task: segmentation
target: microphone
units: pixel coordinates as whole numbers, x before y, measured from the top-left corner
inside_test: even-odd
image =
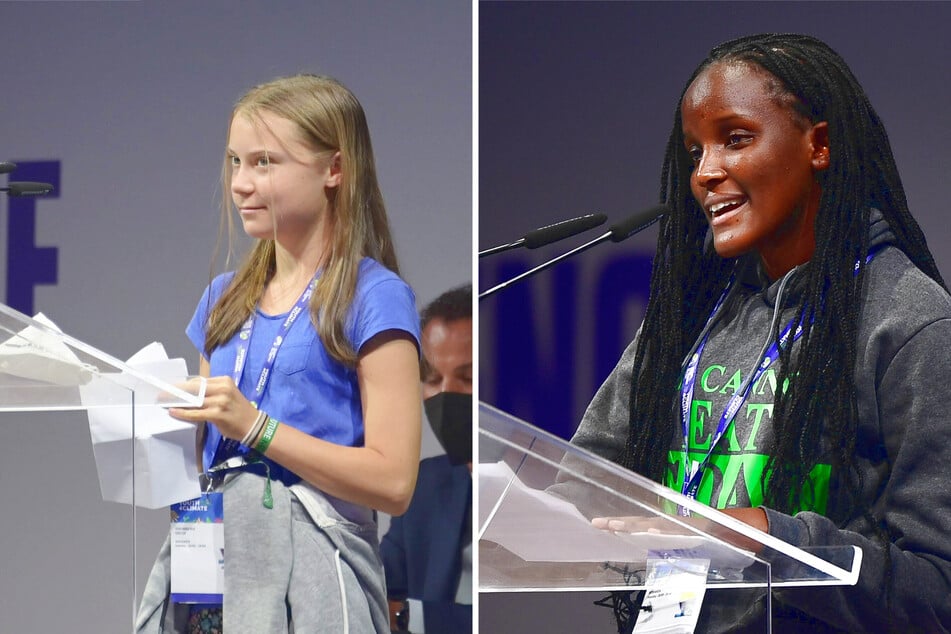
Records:
[[[478,299],[483,299],[509,286],[549,267],[568,257],[592,247],[607,240],[617,243],[626,239],[651,225],[670,210],[664,205],[658,205],[638,212],[624,220],[609,227],[608,231],[597,238],[545,262],[517,276],[499,284],[479,294]]]
[[[653,224],[663,215],[670,210],[664,205],[658,205],[639,211],[622,221],[613,225],[609,228],[610,240],[616,243],[620,242],[639,232]]]
[[[606,215],[600,214],[591,214],[559,222],[530,231],[517,241],[511,243],[499,245],[479,252],[478,257],[482,257],[524,246],[529,249],[534,249],[583,232],[603,224],[606,220]]]
[[[10,196],[16,197],[25,196],[37,196],[49,194],[53,189],[53,185],[47,183],[35,182],[25,182],[8,182],[8,187],[0,187],[0,191],[5,191]]]
[[[6,174],[14,171],[17,167],[16,163],[5,161],[0,161],[0,174]]]

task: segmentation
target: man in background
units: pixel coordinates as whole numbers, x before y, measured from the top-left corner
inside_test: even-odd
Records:
[[[381,544],[390,608],[391,631],[409,632],[409,600],[422,611],[422,620],[413,615],[413,622],[423,622],[425,634],[469,634],[472,630],[472,534],[471,529],[472,487],[472,288],[467,285],[443,293],[424,309],[421,316],[422,348],[421,376],[425,411],[433,431],[446,453],[421,461],[415,493],[409,508],[403,516],[394,518]]]

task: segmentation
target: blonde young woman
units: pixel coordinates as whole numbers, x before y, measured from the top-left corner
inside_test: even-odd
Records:
[[[367,124],[360,103],[344,86],[329,78],[301,74],[257,86],[239,100],[232,113],[223,178],[246,233],[257,242],[239,270],[218,276],[206,290],[186,331],[201,353],[201,375],[208,377],[205,401],[200,408],[170,410],[173,417],[198,424],[203,468],[223,497],[226,553],[223,607],[170,604],[167,542],[146,588],[136,627],[141,632],[328,632],[386,632],[389,626],[382,570],[378,555],[375,509],[397,516],[406,510],[415,485],[420,443],[419,333],[414,294],[400,277],[376,175]],[[234,212],[225,202],[224,218]]]

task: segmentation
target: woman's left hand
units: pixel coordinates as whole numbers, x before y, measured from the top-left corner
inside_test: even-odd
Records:
[[[746,524],[763,532],[769,533],[769,528],[767,516],[765,512],[762,508],[754,507],[739,507],[735,508],[723,509],[722,512],[741,521]]]
[[[254,424],[259,412],[240,392],[230,376],[218,376],[207,379],[204,401],[200,407],[190,408],[171,408],[167,411],[173,418],[192,423],[200,423],[206,421],[216,426],[220,433],[226,438],[241,440]]]
[[[591,520],[595,528],[621,533],[659,533],[671,535],[692,533],[686,527],[666,519],[664,515],[657,516],[621,517],[598,517]],[[702,516],[696,515],[690,517],[678,517],[679,522],[696,528],[701,532],[724,540],[750,552],[760,552],[761,544],[756,540],[752,540],[730,528],[722,526]],[[720,511],[762,532],[768,532],[769,528],[767,516],[763,508],[729,508]]]

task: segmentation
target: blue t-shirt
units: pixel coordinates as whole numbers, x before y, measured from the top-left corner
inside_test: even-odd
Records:
[[[258,407],[281,422],[324,440],[346,446],[362,446],[364,442],[364,426],[356,370],[342,364],[328,355],[307,312],[295,321],[288,332],[275,359],[271,376]],[[387,330],[401,330],[411,334],[419,349],[420,332],[413,291],[400,277],[374,260],[365,257],[360,263],[354,300],[348,312],[345,327],[346,338],[357,352],[375,335]],[[267,315],[257,311],[239,388],[244,396],[251,399],[267,354],[287,314]],[[186,330],[188,337],[204,357],[205,326],[209,312],[233,278],[233,272],[217,276],[205,291]],[[214,351],[209,359],[211,376],[232,376],[237,352],[238,334]],[[209,469],[221,436],[216,427],[209,425],[203,452],[203,466]],[[300,481],[300,477],[269,460],[270,476],[290,485]]]

